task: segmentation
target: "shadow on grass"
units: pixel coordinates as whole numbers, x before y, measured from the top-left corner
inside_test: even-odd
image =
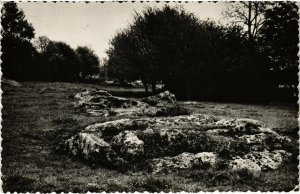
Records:
[[[34,179],[29,178],[21,176],[10,176],[8,177],[3,179],[3,190],[7,192],[9,192],[8,191],[12,193],[15,192],[23,192],[21,193],[29,192],[33,191],[34,187]]]

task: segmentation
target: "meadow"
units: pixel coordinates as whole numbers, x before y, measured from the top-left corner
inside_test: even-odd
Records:
[[[20,87],[7,84],[2,84],[3,93],[2,98],[2,127],[1,131],[2,137],[2,179],[4,192],[78,192],[125,191],[129,192],[140,191],[154,192],[159,191],[185,191],[189,192],[206,191],[259,191],[291,191],[298,183],[298,160],[295,158],[277,170],[266,172],[257,178],[247,173],[237,173],[220,170],[215,171],[202,169],[196,169],[169,174],[155,175],[129,172],[123,173],[117,170],[89,166],[81,161],[71,158],[60,149],[64,141],[79,132],[86,126],[94,123],[106,121],[107,119],[86,114],[73,107],[74,95],[87,89],[95,88],[107,90],[116,95],[137,97],[144,95],[143,88],[126,88],[107,86],[96,84],[65,83],[29,82],[23,82]],[[213,115],[219,118],[251,118],[263,121],[269,127],[281,134],[289,137],[294,140],[298,140],[298,124],[297,120],[298,112],[297,104],[276,102],[263,104],[204,102],[187,102],[179,101],[179,105],[187,109],[192,113],[200,113]],[[295,143],[295,147],[300,146]]]

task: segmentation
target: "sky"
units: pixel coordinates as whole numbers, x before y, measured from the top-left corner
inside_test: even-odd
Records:
[[[129,2],[117,3],[119,2],[89,3],[79,2],[75,3],[59,2],[55,3],[49,2],[45,3],[41,2],[19,2],[18,7],[24,11],[26,18],[33,26],[35,30],[36,37],[41,36],[47,36],[50,40],[57,41],[61,41],[65,42],[75,49],[78,46],[87,46],[94,50],[97,55],[101,58],[106,57],[105,50],[109,49],[109,42],[118,30],[122,29],[132,23],[134,11],[140,12],[147,6],[161,8],[165,3],[150,2],[146,3],[136,2],[135,3]],[[226,8],[224,2],[219,2],[215,3],[211,2],[204,2],[200,3],[196,2],[182,3],[175,3],[173,2],[168,5],[180,5],[184,7],[186,11],[193,12],[198,18],[203,19],[209,18],[215,21],[222,21],[223,19],[222,13]]]

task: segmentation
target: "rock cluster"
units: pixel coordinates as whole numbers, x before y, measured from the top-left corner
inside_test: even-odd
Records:
[[[105,117],[112,116],[127,116],[131,117],[142,116],[153,116],[168,115],[173,112],[177,110],[178,108],[174,94],[169,93],[171,92],[166,91],[154,96],[147,97],[140,100],[136,100],[132,99],[113,96],[106,91],[102,90],[87,90],[77,94],[75,96],[79,101],[75,103],[75,106],[81,108],[86,112],[92,115]]]
[[[169,117],[141,118],[135,119],[131,118],[125,119],[121,119],[87,126],[83,131],[66,141],[66,148],[71,155],[82,158],[96,165],[107,165],[117,167],[130,164],[132,167],[137,166],[144,166],[146,170],[155,173],[174,171],[190,168],[216,168],[218,164],[222,163],[232,170],[247,170],[257,176],[263,171],[277,168],[291,156],[286,147],[292,144],[291,140],[266,127],[262,122],[250,119],[226,119],[218,120],[212,116],[200,114],[198,114]],[[150,106],[161,103],[151,99],[147,99]],[[170,99],[172,104],[174,99]]]

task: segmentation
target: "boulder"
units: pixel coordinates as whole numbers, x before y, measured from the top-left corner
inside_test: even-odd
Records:
[[[163,106],[167,106],[176,104],[176,100],[175,95],[169,92],[170,91],[167,91],[160,93],[157,95],[148,97],[141,99],[141,101],[146,103],[150,105],[151,106],[159,106],[159,107]]]
[[[261,173],[261,167],[255,162],[249,159],[238,158],[234,159],[234,160],[229,162],[229,166],[233,171],[237,171],[246,170],[252,174],[256,177],[258,177]]]
[[[245,155],[244,158],[249,159],[254,162],[258,164],[261,168],[262,171],[269,170],[274,170],[276,169],[285,161],[292,155],[284,150],[275,150],[271,151],[265,150],[261,152],[252,152],[250,153]]]
[[[72,137],[72,138],[66,141],[66,147],[68,152],[73,156],[80,157],[92,163],[104,164],[111,160],[112,159],[108,157],[112,151],[111,145],[105,141],[104,140],[101,136],[101,133],[97,134],[98,133],[88,133],[82,132]]]
[[[243,135],[237,138],[240,140],[244,142],[245,144],[250,145],[251,145],[252,150],[256,150],[273,149],[282,149],[286,147],[291,147],[292,145],[292,140],[287,137],[280,135],[277,133],[270,133],[270,131],[269,131],[261,130],[263,131],[259,131],[259,133],[251,135]]]
[[[260,175],[262,171],[270,170],[274,170],[280,167],[283,163],[283,162],[288,160],[291,155],[291,154],[283,150],[277,150],[271,151],[265,150],[261,152],[257,152],[255,151],[247,154],[242,157],[238,157],[229,162],[229,167],[231,167],[233,171],[243,170],[247,170],[253,174],[254,176],[258,176]]]
[[[86,112],[92,115],[106,117],[110,116],[123,115],[127,115],[131,113],[136,115],[141,114],[141,110],[138,109],[144,106],[142,104],[135,100],[124,98],[112,96],[111,94],[106,91],[102,90],[94,90],[92,91],[88,90],[83,92],[75,94],[75,98],[79,99],[79,101],[75,102],[75,107],[83,109]]]
[[[214,167],[215,166],[217,161],[217,157],[215,153],[211,152],[200,152],[202,153],[197,153],[195,156],[201,164],[209,164],[209,165]]]
[[[181,169],[188,169],[192,168],[196,166],[199,168],[203,168],[214,167],[216,163],[217,159],[217,157],[215,153],[209,152],[203,152],[195,154],[186,152],[183,153],[178,155],[174,157],[167,157],[156,159],[151,160],[149,163],[149,167],[151,172],[155,174],[163,172],[177,171]]]
[[[112,146],[116,148],[121,155],[125,158],[131,160],[135,160],[137,159],[144,154],[144,142],[137,137],[132,131],[124,131],[113,137],[112,142]]]
[[[78,100],[74,105],[79,108],[92,115],[97,116],[107,117],[112,116],[128,116],[132,117],[141,116],[153,116],[175,114],[180,114],[180,110],[176,103],[175,95],[167,91],[161,93],[157,95],[144,98],[140,100],[136,100],[132,99],[113,96],[106,91],[102,90],[87,90],[77,94],[75,96]]]
[[[229,130],[226,132],[236,136],[247,134],[256,134],[260,132],[260,127],[264,127],[264,123],[261,122],[253,119],[222,119],[215,123],[217,125],[222,128],[226,128]]]
[[[109,121],[101,123],[97,123],[92,125],[87,126],[83,131],[86,132],[94,132],[111,133],[118,133],[127,130],[140,130],[145,129],[148,125],[147,119],[118,119],[120,120]]]

